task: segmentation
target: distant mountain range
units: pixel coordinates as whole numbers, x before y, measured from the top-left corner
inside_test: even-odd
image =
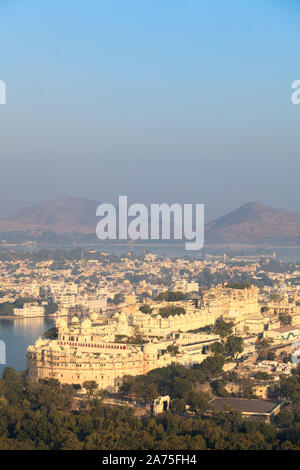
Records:
[[[279,245],[294,244],[300,244],[300,214],[288,211],[271,208],[258,202],[251,202],[240,207],[226,215],[206,224],[205,233],[206,242],[211,243],[218,243],[239,244],[237,243],[261,245],[262,244]]]
[[[9,231],[18,230],[31,231],[35,230],[61,232],[68,233],[74,231],[85,233],[91,233],[95,232],[96,223],[100,219],[96,217],[96,209],[99,204],[99,202],[65,196],[30,207],[18,210],[4,219],[0,219],[0,231],[4,232]]]
[[[274,209],[257,202],[252,202],[242,206],[231,212],[205,225],[205,244],[218,244],[285,245],[289,244],[300,245],[300,214],[284,210]],[[98,220],[96,216],[96,209],[99,203],[95,201],[74,198],[66,196],[28,208],[18,210],[4,219],[0,219],[0,232],[23,231],[37,231],[61,233],[70,233],[75,231],[79,233],[93,234]]]

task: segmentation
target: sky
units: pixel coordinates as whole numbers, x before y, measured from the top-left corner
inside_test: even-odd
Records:
[[[111,203],[116,202],[119,195],[127,195],[130,203],[205,203],[206,221],[222,215],[243,204],[256,201],[275,207],[299,212],[300,160],[300,107],[291,103],[291,83],[300,78],[300,2],[295,0],[81,0],[0,0],[0,79],[6,83],[7,103],[0,106],[0,216],[13,210],[66,195]]]

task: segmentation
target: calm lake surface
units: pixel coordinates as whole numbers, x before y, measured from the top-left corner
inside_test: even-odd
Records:
[[[87,250],[96,250],[114,254],[118,256],[124,255],[130,252],[137,254],[142,254],[146,252],[155,254],[159,256],[174,257],[183,257],[187,256],[191,258],[204,259],[208,256],[222,256],[225,254],[229,256],[238,256],[253,257],[257,259],[262,256],[265,257],[273,257],[284,262],[296,263],[300,263],[300,246],[293,247],[275,246],[229,245],[204,245],[204,249],[197,251],[186,251],[184,244],[174,244],[162,243],[152,244],[148,243],[142,244],[118,244],[100,243],[96,245],[39,245],[34,247],[22,246],[12,246],[10,250],[29,251],[37,251],[41,249],[47,249],[52,250],[57,248],[64,249],[69,249],[81,247]],[[7,248],[0,247],[0,250],[7,251]]]
[[[26,359],[26,353],[27,347],[35,342],[37,338],[41,336],[46,330],[54,326],[53,320],[41,318],[26,318],[22,319],[14,319],[12,320],[0,319],[0,340],[4,341],[6,346],[6,365],[0,364],[0,376],[6,366],[10,366],[17,370],[24,370],[27,368]]]

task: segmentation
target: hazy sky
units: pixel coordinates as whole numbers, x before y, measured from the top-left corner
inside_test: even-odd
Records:
[[[0,213],[64,195],[114,202],[121,193],[129,196],[129,202],[160,202],[205,203],[207,220],[220,215],[246,202],[257,201],[276,207],[299,211],[300,165],[300,107],[291,103],[291,82],[300,78],[300,2],[295,0],[8,0],[0,0],[0,79],[7,83],[7,105],[0,105]]]

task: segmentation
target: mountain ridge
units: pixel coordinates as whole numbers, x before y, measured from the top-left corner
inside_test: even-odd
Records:
[[[0,231],[6,222],[20,225],[26,230],[48,230],[62,232],[82,231],[92,233],[95,229],[95,225],[97,221],[96,214],[96,209],[99,203],[93,200],[76,198],[69,196],[62,196],[50,201],[43,202],[32,206],[19,209],[15,211],[4,219],[0,219]]]
[[[206,241],[210,243],[256,243],[258,244],[291,242],[296,244],[300,243],[300,214],[286,210],[273,208],[257,202],[252,202],[243,205],[225,215],[214,220],[205,226]]]
[[[270,207],[256,201],[243,205],[205,225],[205,244],[285,244],[289,243],[300,244],[300,213]],[[50,231],[60,233],[70,233],[74,232],[91,234],[95,232],[96,225],[99,219],[96,215],[96,209],[100,202],[87,199],[76,198],[69,196],[64,196],[15,211],[7,217],[0,219],[0,232],[23,231]]]

